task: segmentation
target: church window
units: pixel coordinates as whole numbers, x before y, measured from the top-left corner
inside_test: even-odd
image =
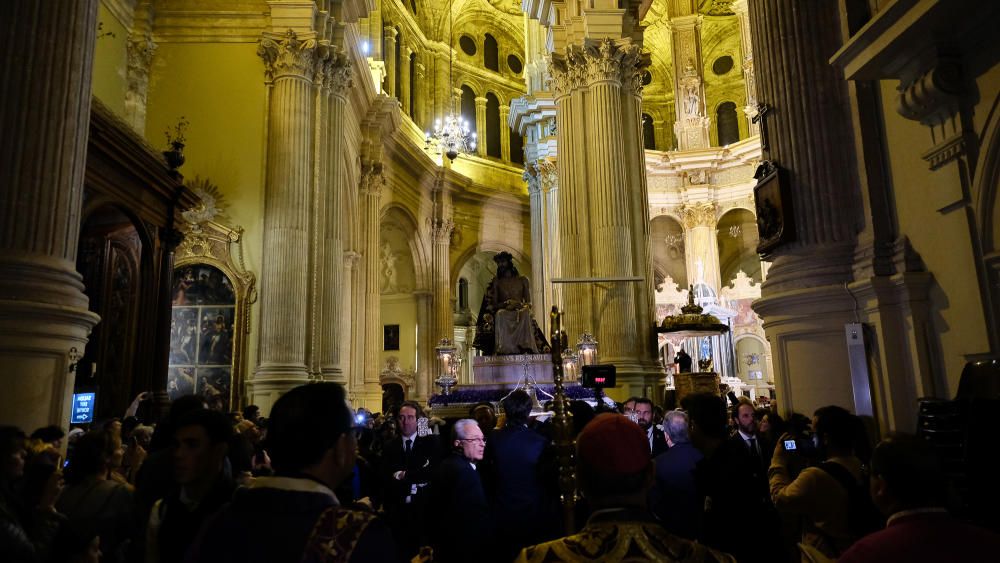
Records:
[[[499,111],[499,101],[496,95],[492,93],[488,93],[486,97],[486,155],[492,157],[501,158],[501,138],[500,129],[501,125]]]
[[[715,60],[712,66],[713,73],[720,76],[727,74],[734,68],[734,62],[731,56],[725,55]]]
[[[468,124],[470,132],[477,132],[475,93],[468,85],[462,85],[461,103],[460,112],[461,116]]]
[[[643,145],[644,149],[651,150],[656,150],[654,125],[652,117],[648,114],[642,114],[642,123]]]
[[[499,52],[497,40],[491,34],[486,34],[485,37],[483,47],[484,65],[487,69],[499,72]]]
[[[477,45],[474,39],[467,35],[462,35],[459,40],[459,45],[461,49],[466,55],[470,56],[474,56],[477,52]]]
[[[512,54],[507,57],[507,64],[510,70],[515,74],[520,74],[523,69],[523,65],[521,59]]]
[[[718,106],[716,119],[718,136],[718,146],[725,146],[740,141],[738,118],[737,119],[736,104],[733,102],[724,102]]]

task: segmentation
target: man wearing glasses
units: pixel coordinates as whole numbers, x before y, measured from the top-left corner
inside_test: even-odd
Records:
[[[471,419],[463,419],[456,422],[452,430],[453,453],[441,463],[431,486],[430,510],[436,522],[448,522],[450,526],[437,526],[435,530],[436,536],[432,538],[435,561],[467,561],[472,553],[489,553],[492,545],[490,512],[476,464],[482,460],[485,447],[484,436],[476,421]]]

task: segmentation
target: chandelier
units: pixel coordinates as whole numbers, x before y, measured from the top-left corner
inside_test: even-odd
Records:
[[[449,112],[444,118],[435,120],[433,132],[425,132],[426,149],[430,149],[432,144],[436,145],[436,149],[452,162],[461,153],[470,153],[476,150],[477,142],[475,132],[470,132],[468,122],[459,115]],[[453,84],[453,67],[452,46],[454,42],[453,35],[453,15],[451,2],[449,2],[449,81],[448,85],[449,91],[448,99],[451,99],[450,85]]]

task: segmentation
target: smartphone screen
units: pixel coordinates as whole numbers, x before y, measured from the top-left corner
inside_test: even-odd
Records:
[[[784,442],[784,446],[785,450],[791,451],[796,450],[796,444],[795,440],[785,440]]]

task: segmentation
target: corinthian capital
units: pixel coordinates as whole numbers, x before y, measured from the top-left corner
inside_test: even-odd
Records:
[[[290,29],[283,35],[278,36],[267,34],[259,41],[257,53],[264,60],[266,78],[270,82],[278,78],[289,76],[296,76],[308,79],[312,79],[317,57],[317,44],[315,39],[300,40],[295,32]]]
[[[601,81],[617,83],[632,89],[641,88],[641,75],[643,58],[641,50],[638,46],[630,44],[619,45],[610,39],[606,38],[595,45],[588,47],[585,52],[586,78],[589,85]]]
[[[375,197],[380,197],[385,184],[385,178],[383,172],[383,167],[381,163],[370,163],[362,165],[362,170],[360,184],[360,190],[363,195]]]
[[[353,68],[350,60],[342,51],[331,54],[325,78],[324,86],[330,89],[333,94],[342,95],[352,87],[353,83]]]
[[[678,210],[680,216],[684,224],[685,228],[690,229],[700,226],[705,226],[714,227],[717,222],[717,206],[714,202],[696,205],[685,205]]]
[[[454,220],[449,217],[444,218],[428,218],[428,229],[434,242],[439,243],[450,242],[452,233],[455,228]]]

